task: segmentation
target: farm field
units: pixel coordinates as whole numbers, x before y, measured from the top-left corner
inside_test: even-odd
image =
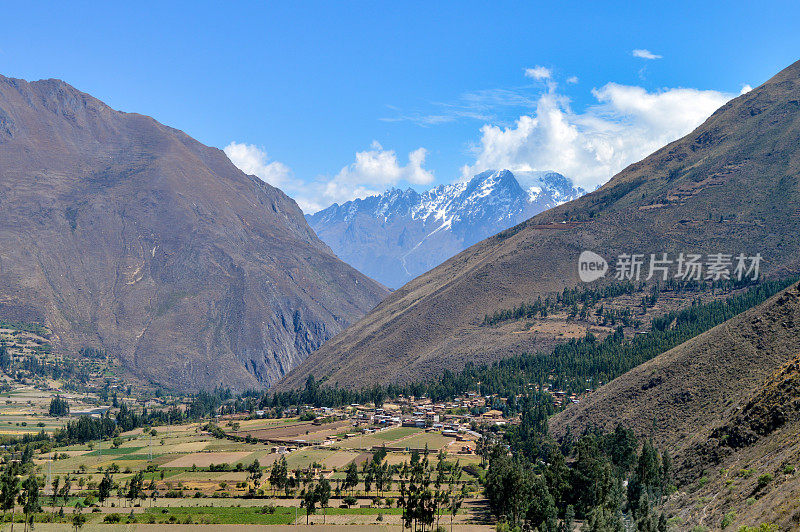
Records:
[[[32,386],[22,386],[0,394],[0,434],[15,435],[34,434],[44,430],[50,434],[64,425],[66,418],[56,418],[47,416],[52,393],[47,391],[39,390]],[[71,398],[74,402],[76,409],[91,407],[81,401],[79,395]]]
[[[377,431],[373,434],[375,438],[388,441],[394,441],[415,434],[419,433],[421,429],[414,427],[396,427]]]
[[[446,449],[451,463],[478,463],[479,458],[459,456],[456,439],[415,427],[370,425],[359,419],[325,417],[315,421],[301,421],[297,416],[272,419],[243,419],[239,416],[207,416],[205,420],[113,431],[113,435],[80,443],[60,444],[53,438],[58,433],[62,442],[68,426],[100,422],[97,406],[115,402],[109,422],[118,423],[121,410],[142,411],[144,406],[170,408],[163,403],[116,385],[102,397],[97,389],[78,392],[64,390],[64,382],[41,380],[28,384],[7,377],[0,381],[0,438],[33,438],[49,443],[35,445],[27,474],[39,477],[41,513],[34,516],[37,530],[74,530],[69,523],[78,512],[86,521],[83,530],[102,530],[123,527],[130,530],[186,530],[197,527],[210,530],[286,527],[288,531],[306,526],[306,519],[318,530],[376,530],[401,528],[401,511],[395,503],[400,495],[400,466],[411,459],[411,450],[429,448],[432,469],[439,449]],[[331,488],[327,507],[307,516],[301,494],[326,481]],[[478,530],[485,526],[484,512],[467,504],[454,519],[454,530]],[[388,451],[382,461],[390,468],[390,479],[379,491],[375,482],[364,477],[375,452]],[[288,481],[284,487],[270,484],[270,475],[285,459]],[[460,482],[470,497],[481,493],[474,475],[465,472]],[[102,505],[98,500],[98,488],[109,474],[113,485]],[[59,417],[49,415],[56,397],[68,404],[69,410]],[[348,485],[348,472],[355,464],[358,480]],[[138,482],[141,488],[132,496],[131,487]],[[23,526],[19,512],[14,520]],[[41,440],[40,432],[51,436]]]
[[[124,432],[113,445],[108,441],[63,447],[34,458],[35,470],[49,478],[70,478],[74,488],[66,506],[74,506],[101,481],[106,470],[115,471],[114,480],[123,487],[142,471],[145,485],[155,489],[162,496],[132,501],[113,493],[108,501],[87,514],[87,530],[99,529],[116,523],[137,529],[148,526],[177,527],[186,525],[240,527],[247,525],[270,526],[306,525],[306,513],[298,498],[271,498],[282,491],[271,487],[267,479],[272,463],[285,457],[289,471],[317,470],[337,488],[344,480],[346,468],[354,462],[360,466],[373,455],[356,449],[321,445],[303,446],[283,455],[270,452],[276,444],[252,443],[215,438],[203,430],[203,423],[156,427],[156,436],[142,431]],[[344,496],[335,489],[324,515],[320,508],[308,519],[318,527],[322,522],[335,527],[400,527],[400,510],[383,502],[377,505],[366,495],[363,480],[348,491],[356,496],[356,505],[351,508],[340,507]],[[351,439],[370,438],[378,442],[408,441],[436,446],[453,440],[415,428],[394,428]],[[260,498],[248,498],[245,487],[249,482],[247,467],[257,459],[265,471]],[[454,530],[477,530],[481,527],[471,510],[464,510],[456,517]],[[410,458],[408,452],[387,453],[386,463],[398,466]],[[52,490],[46,486],[42,497],[45,508],[53,506]],[[61,530],[62,523],[38,523],[39,530]],[[396,483],[382,495],[391,499],[398,496]],[[60,497],[52,512],[64,504]],[[257,430],[265,430],[262,423],[254,424]],[[296,431],[297,423],[289,425]],[[53,454],[61,458],[52,461]]]
[[[338,443],[342,447],[354,449],[370,450],[377,447],[385,446],[388,448],[417,448],[422,449],[424,446],[424,442],[430,440],[431,443],[435,443],[442,446],[454,440],[454,438],[444,438],[445,440],[425,439],[425,429],[414,427],[397,427],[382,430],[369,434],[352,437]],[[429,450],[438,450],[438,448],[430,444]],[[423,443],[419,444],[421,440]]]
[[[242,529],[249,527],[304,527],[307,521],[319,529],[379,530],[400,528],[400,511],[397,507],[400,485],[400,466],[411,459],[411,450],[429,448],[431,469],[436,466],[438,450],[447,449],[449,463],[466,464],[469,458],[458,455],[456,439],[415,427],[372,425],[364,419],[372,414],[357,405],[332,415],[320,410],[313,415],[246,419],[247,413],[217,415],[213,406],[188,420],[184,414],[196,399],[162,394],[160,390],[124,384],[114,373],[114,361],[103,352],[87,351],[83,365],[64,369],[64,362],[49,350],[48,330],[0,325],[0,344],[11,356],[13,371],[0,372],[0,438],[9,443],[7,458],[26,462],[19,477],[38,478],[40,513],[33,516],[38,530],[73,530],[71,519],[82,514],[86,531],[122,527],[129,529],[187,530],[198,526],[205,530]],[[326,506],[307,516],[302,494],[326,484],[330,491]],[[467,505],[455,518],[455,530],[471,530],[481,526],[482,513]],[[125,423],[123,414],[136,417],[152,411],[169,412],[178,412],[176,425],[165,421]],[[389,476],[380,487],[366,473],[374,454],[381,455]],[[457,488],[472,497],[480,493],[474,475],[465,472]],[[274,468],[285,465],[284,484],[274,485],[269,481]],[[102,503],[98,501],[101,485],[110,478],[110,486]],[[101,440],[99,432],[85,432],[103,424],[110,425]],[[20,505],[14,521],[22,525]],[[355,465],[356,480],[349,478]]]
[[[201,491],[207,497],[224,491],[232,495],[238,492],[234,485],[245,480],[244,469],[257,459],[264,469],[284,457],[290,470],[303,470],[317,466],[331,479],[343,478],[343,472],[352,461],[360,464],[371,457],[370,453],[360,449],[361,446],[398,446],[422,449],[427,443],[432,455],[455,439],[415,428],[397,428],[345,440],[332,445],[312,445],[299,447],[285,454],[274,453],[275,444],[253,443],[215,438],[201,429],[201,423],[158,427],[156,436],[137,431],[121,434],[117,447],[107,441],[61,447],[51,453],[35,455],[34,462],[41,473],[82,478],[86,484],[99,482],[103,471],[109,468],[120,471],[115,477],[123,482],[146,468],[157,469],[158,474],[146,474],[146,482],[154,478],[160,492],[182,488]],[[409,459],[409,452],[391,450],[385,458],[390,465],[398,465]],[[467,464],[469,457],[456,456],[453,452],[452,458]],[[223,482],[228,484],[224,489],[218,485]]]
[[[455,438],[443,436],[437,432],[428,432],[420,431],[420,432],[405,438],[398,442],[398,444],[412,450],[415,449],[421,450],[427,447],[431,451],[438,451],[444,448],[456,439]]]

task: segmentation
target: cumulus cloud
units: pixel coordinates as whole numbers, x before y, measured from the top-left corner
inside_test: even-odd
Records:
[[[403,166],[399,163],[396,153],[392,150],[385,150],[377,141],[373,141],[370,150],[356,153],[356,158],[355,162],[342,169],[335,179],[343,183],[357,184],[364,183],[391,185],[403,181],[414,184],[427,184],[433,181],[433,174],[422,168],[428,151],[423,148],[419,148],[409,153],[407,166]]]
[[[270,161],[266,152],[255,145],[243,143],[231,142],[223,150],[234,165],[244,172],[251,175],[255,175],[264,181],[276,187],[283,187],[290,183],[291,177],[291,171],[287,165],[277,161]]]
[[[539,81],[548,80],[551,76],[551,70],[545,67],[538,65],[532,68],[525,68],[525,76],[533,79]]]
[[[663,56],[655,54],[650,51],[646,49],[635,49],[631,52],[634,57],[650,60],[661,59]]]
[[[386,188],[401,184],[411,184],[426,185],[433,182],[435,176],[423,167],[428,152],[421,147],[409,153],[407,164],[402,165],[394,150],[384,149],[378,141],[373,141],[370,149],[356,153],[354,162],[343,168],[332,178],[321,177],[308,186],[309,194],[302,197],[308,209],[306,212],[314,212],[335,202],[340,203],[383,192]]]
[[[277,161],[271,161],[265,151],[252,144],[232,142],[224,148],[224,152],[235,165],[244,172],[258,177],[274,186],[278,187],[291,196],[306,213],[313,213],[336,202],[340,203],[359,198],[381,193],[388,187],[404,184],[428,185],[434,181],[434,174],[423,167],[428,152],[421,147],[408,154],[408,162],[403,166],[394,150],[386,150],[376,141],[372,142],[370,149],[356,153],[354,162],[344,167],[334,176],[321,176],[308,181],[295,178],[289,167]]]
[[[577,184],[589,190],[603,183],[620,170],[668,143],[688,133],[734,95],[715,91],[678,88],[650,92],[640,87],[609,83],[591,92],[597,102],[581,113],[572,111],[568,99],[552,88],[539,97],[534,114],[520,116],[513,126],[505,127],[489,124],[482,126],[480,142],[474,148],[476,163],[462,167],[462,175],[470,175],[486,169],[507,168],[513,171],[556,170],[574,179]]]
[[[355,153],[355,162],[343,167],[335,176],[322,176],[306,181],[293,179],[284,181],[281,188],[295,200],[305,213],[314,213],[334,203],[340,203],[381,193],[391,186],[412,184],[427,185],[434,181],[433,173],[424,168],[427,151],[421,147],[409,153],[407,164],[402,164],[395,151],[384,149],[378,141],[373,141],[369,149]],[[257,168],[270,167],[263,150],[256,153],[239,149],[236,153],[248,153],[248,157],[241,156],[233,157],[229,153],[229,157],[242,170],[247,172],[254,160]],[[287,168],[287,175],[291,175]]]
[[[572,84],[577,84],[579,80],[580,79],[576,76],[570,76],[566,81],[567,83]]]
[[[749,92],[753,89],[751,85],[747,84],[744,84],[741,89],[740,92],[740,96]]]

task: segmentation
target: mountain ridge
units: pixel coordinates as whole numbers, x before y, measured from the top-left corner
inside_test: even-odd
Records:
[[[209,388],[221,385],[239,388],[268,386],[353,319],[367,311],[385,295],[386,289],[338,260],[308,226],[295,202],[277,189],[236,169],[221,150],[203,145],[186,134],[141,114],[119,112],[58,79],[28,82],[0,76],[0,250],[0,316],[39,322],[53,329],[58,350],[74,353],[87,346],[104,349],[137,376],[179,389]]]
[[[554,172],[543,172],[530,176],[524,189],[512,172],[505,170],[487,170],[466,181],[439,185],[420,194],[411,188],[403,190],[393,188],[381,194],[333,205],[314,214],[306,215],[306,219],[321,239],[329,245],[338,256],[364,273],[390,287],[398,287],[480,240],[584,193],[563,176]]]

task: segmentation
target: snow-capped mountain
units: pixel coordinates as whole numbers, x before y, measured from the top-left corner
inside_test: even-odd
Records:
[[[468,181],[438,186],[422,193],[412,190],[391,189],[382,194],[331,206],[306,218],[319,237],[343,260],[367,275],[395,289],[477,242],[552,207],[571,200],[585,193],[583,189],[574,186],[569,179],[555,172],[527,172],[519,174],[519,179],[508,170],[481,172]]]

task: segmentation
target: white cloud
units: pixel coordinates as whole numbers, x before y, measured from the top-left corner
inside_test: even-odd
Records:
[[[409,153],[407,165],[402,165],[394,151],[384,149],[377,141],[373,141],[370,149],[356,153],[355,161],[342,169],[333,178],[321,177],[306,186],[304,191],[295,197],[306,212],[315,212],[334,203],[341,203],[355,199],[381,193],[389,187],[401,184],[414,184],[425,185],[433,182],[435,176],[424,168],[427,151],[421,147]]]
[[[634,49],[631,54],[635,57],[650,60],[661,59],[663,56],[655,54],[650,51],[646,49]]]
[[[290,183],[291,177],[291,171],[289,167],[278,161],[270,161],[266,152],[254,145],[244,143],[230,142],[223,150],[234,165],[244,172],[251,175],[255,175],[264,181],[276,187],[283,187]]]
[[[427,151],[421,147],[409,153],[407,164],[402,165],[394,151],[384,149],[377,141],[373,141],[370,149],[356,153],[355,161],[342,169],[334,176],[321,176],[311,181],[296,180],[287,166],[277,161],[270,161],[264,151],[255,146],[233,142],[223,149],[234,164],[246,173],[256,175],[290,195],[306,213],[313,213],[336,202],[340,203],[367,196],[382,193],[386,188],[404,183],[424,185],[429,184],[435,180],[433,174],[424,168]]]
[[[355,162],[342,169],[334,179],[340,183],[358,185],[367,183],[377,185],[392,185],[402,181],[414,184],[427,184],[433,181],[433,174],[423,168],[427,152],[423,147],[409,153],[407,166],[401,166],[393,150],[385,150],[377,141],[373,141],[370,150],[356,153],[356,158]]]
[[[742,89],[741,87],[740,96],[749,92],[753,89],[751,85],[747,84],[743,84]]]
[[[251,144],[231,142],[223,150],[234,165],[247,174],[256,176],[273,186],[277,187],[294,199],[304,212],[315,212],[322,207],[313,195],[308,194],[308,185],[301,180],[295,178],[290,168],[281,162],[275,161],[270,161],[268,155],[263,149]]]
[[[576,76],[570,76],[566,81],[567,83],[572,84],[577,84],[579,80],[580,79]]]
[[[525,76],[533,79],[539,81],[546,80],[551,77],[551,70],[545,67],[536,65],[534,68],[525,68]]]
[[[555,170],[573,179],[577,185],[591,191],[628,165],[639,160],[668,143],[690,132],[714,111],[735,95],[711,90],[676,88],[649,91],[641,87],[609,83],[591,92],[596,102],[581,112],[572,111],[569,98],[559,92],[548,68],[538,67],[524,71],[526,76],[546,81],[540,94],[536,95],[522,89],[494,89],[462,94],[457,103],[437,103],[440,114],[401,116],[386,121],[412,120],[422,124],[431,125],[466,118],[483,121],[479,139],[472,149],[475,156],[473,164],[464,165],[461,170],[463,178],[487,169],[507,168],[513,171]],[[374,141],[369,149],[355,153],[355,160],[336,173],[305,180],[297,179],[286,165],[270,159],[264,151],[255,146],[233,142],[225,147],[225,153],[241,169],[279,187],[296,200],[305,213],[313,213],[330,205],[381,193],[391,186],[428,185],[434,181],[434,174],[425,167],[427,151],[421,147],[409,153],[405,163],[391,150]],[[566,80],[568,85],[578,81],[575,76]],[[743,85],[742,94],[752,89],[749,85]]]
[[[470,175],[486,169],[507,168],[513,171],[554,170],[569,176],[579,185],[590,190],[603,183],[620,170],[668,143],[688,133],[734,95],[715,91],[678,88],[651,92],[639,87],[610,83],[591,92],[598,102],[581,113],[572,112],[567,97],[560,95],[552,88],[540,96],[534,114],[520,116],[513,126],[508,127],[486,124],[481,128],[481,140],[475,148],[476,162],[462,168],[462,175]]]

